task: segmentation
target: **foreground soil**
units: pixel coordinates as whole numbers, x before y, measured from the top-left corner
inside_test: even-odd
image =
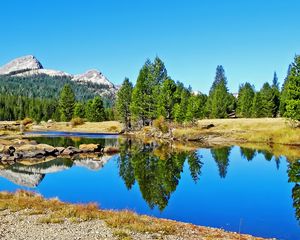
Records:
[[[173,221],[138,215],[129,211],[110,211],[98,209],[96,205],[92,204],[86,205],[75,205],[63,203],[56,199],[47,200],[38,195],[28,192],[20,191],[13,194],[5,192],[0,193],[0,238],[4,240],[13,239],[114,239],[118,240],[143,239],[159,239],[178,240],[185,239],[190,240],[194,239],[205,240],[211,239],[226,240],[257,240],[264,239],[247,235],[229,232],[219,229],[197,226]]]

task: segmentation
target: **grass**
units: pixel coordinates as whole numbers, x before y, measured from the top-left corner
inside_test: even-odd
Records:
[[[157,232],[161,232],[165,234],[176,234],[176,227],[174,222],[156,219],[146,216],[140,216],[133,212],[128,210],[120,211],[108,211],[100,210],[97,205],[92,203],[84,205],[80,204],[67,204],[62,202],[57,199],[51,199],[47,200],[37,194],[21,190],[15,193],[1,192],[0,195],[0,211],[7,209],[14,212],[28,209],[28,215],[34,215],[45,214],[38,220],[42,223],[63,223],[67,219],[73,222],[88,221],[97,219],[100,220],[104,220],[108,226],[117,229],[125,229],[136,232],[148,232],[152,233]]]
[[[77,132],[98,133],[120,133],[123,128],[122,124],[120,122],[116,121],[106,121],[102,122],[80,122],[80,124],[76,124],[64,122],[40,123],[42,124],[32,126],[31,130],[40,131],[46,130],[47,131],[62,131]]]
[[[108,227],[112,228],[114,237],[118,238],[120,240],[132,240],[131,233],[150,234],[157,234],[160,239],[165,235],[174,235],[179,236],[184,239],[190,239],[191,235],[195,239],[201,239],[205,240],[210,239],[227,239],[236,240],[263,239],[240,234],[227,232],[221,229],[201,227],[190,224],[181,223],[169,220],[155,218],[143,215],[139,215],[131,211],[126,210],[120,211],[100,210],[96,204],[79,205],[64,203],[56,199],[46,199],[34,193],[22,190],[20,190],[15,193],[5,192],[0,192],[0,212],[7,209],[11,211],[19,211],[26,210],[24,216],[26,219],[26,215],[41,215],[38,220],[39,223],[44,224],[62,224],[67,220],[74,223],[93,220],[101,220],[105,222]]]
[[[256,119],[207,119],[198,121],[197,125],[192,127],[186,127],[180,126],[175,128],[173,132],[174,136],[179,139],[183,139],[187,138],[191,139],[209,135],[214,137],[216,141],[230,142],[245,142],[262,143],[275,144],[300,145],[300,129],[291,127],[286,119],[280,118],[260,118]],[[208,125],[213,123],[214,127],[207,129],[203,129],[203,127]]]

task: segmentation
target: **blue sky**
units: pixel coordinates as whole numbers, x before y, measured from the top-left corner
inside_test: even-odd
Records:
[[[224,66],[228,80],[228,86],[231,92],[236,92],[240,83],[247,81],[260,88],[265,81],[272,81],[273,72],[277,71],[280,82],[285,77],[288,65],[293,59],[295,54],[300,53],[300,21],[299,14],[300,0],[250,0],[246,1],[228,0],[126,0],[85,0],[78,1],[56,0],[26,0],[0,0],[0,27],[1,31],[0,40],[0,61],[1,65],[12,59],[23,55],[32,54],[38,58],[46,68],[62,70],[72,73],[80,73],[92,68],[100,69],[113,83],[121,83],[126,75],[135,83],[139,70],[147,58],[153,59],[157,55],[165,62],[169,75],[175,80],[180,80],[186,85],[191,85],[194,89],[207,93],[214,78],[216,66],[220,64]]]

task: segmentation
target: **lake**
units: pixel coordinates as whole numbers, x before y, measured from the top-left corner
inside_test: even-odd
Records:
[[[293,240],[300,239],[300,184],[300,161],[292,160],[288,161],[285,157],[275,157],[269,152],[235,146],[230,147],[200,148],[194,151],[187,151],[179,150],[167,144],[145,143],[136,140],[119,138],[115,135],[79,134],[62,133],[47,133],[43,136],[33,138],[39,143],[45,143],[55,146],[78,146],[82,143],[98,143],[104,146],[119,146],[120,153],[112,156],[84,157],[77,157],[72,160],[65,158],[61,158],[34,164],[17,163],[13,165],[0,168],[0,191],[14,191],[18,189],[32,190],[41,194],[47,198],[56,197],[65,202],[79,203],[96,202],[102,209],[130,209],[140,214],[144,214],[207,226],[264,237],[275,237],[279,239]]]

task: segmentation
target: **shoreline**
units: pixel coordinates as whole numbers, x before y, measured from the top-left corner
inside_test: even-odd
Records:
[[[24,191],[18,191],[14,193],[4,192],[0,192],[0,235],[3,239],[18,238],[22,234],[23,238],[28,238],[41,229],[46,229],[46,235],[43,231],[43,239],[53,239],[55,236],[57,240],[75,237],[74,232],[79,233],[81,239],[121,239],[125,240],[136,239],[163,239],[174,240],[185,239],[189,240],[200,239],[206,240],[211,239],[217,239],[224,240],[228,239],[235,240],[262,240],[267,238],[256,237],[246,234],[241,234],[211,227],[197,226],[192,224],[157,218],[144,215],[140,215],[128,210],[123,210],[119,211],[113,210],[104,210],[100,209],[94,204],[86,204],[80,205],[61,202],[57,199],[46,199],[35,193]],[[9,231],[10,226],[18,224],[22,225],[22,230]],[[59,236],[57,234],[57,228],[60,232]]]

